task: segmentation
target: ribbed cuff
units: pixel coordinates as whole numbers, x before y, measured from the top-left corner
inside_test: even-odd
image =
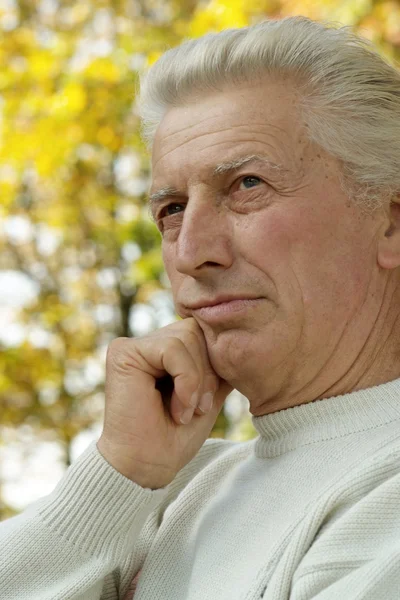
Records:
[[[167,488],[155,490],[145,489],[123,476],[108,463],[97,449],[97,442],[92,442],[84,452],[68,469],[66,473],[53,492],[37,504],[37,509],[45,523],[54,531],[84,552],[101,557],[114,564],[118,564],[133,547],[136,539],[149,515],[162,501],[168,493]]]

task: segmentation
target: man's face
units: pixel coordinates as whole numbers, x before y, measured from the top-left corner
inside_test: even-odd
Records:
[[[178,314],[184,318],[193,315],[204,332],[211,362],[218,375],[248,397],[252,414],[262,414],[293,404],[293,398],[316,399],[337,383],[357,356],[370,331],[370,317],[377,307],[368,300],[369,287],[378,285],[375,274],[376,250],[373,239],[379,227],[373,219],[362,216],[340,189],[339,166],[335,160],[306,138],[306,130],[296,109],[297,100],[294,87],[288,83],[264,82],[235,88],[199,98],[193,103],[169,110],[157,130],[152,157],[153,173],[152,194],[164,188],[163,197],[154,202],[153,214],[163,236],[162,251]],[[200,301],[213,300],[222,295],[260,299],[234,311],[196,311],[191,307]]]

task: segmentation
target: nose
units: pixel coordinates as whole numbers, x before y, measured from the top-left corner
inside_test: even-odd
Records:
[[[233,259],[233,245],[232,224],[226,211],[223,207],[217,206],[213,199],[196,196],[189,199],[183,215],[182,224],[177,241],[175,257],[176,261],[175,267],[180,273],[196,277],[206,272],[211,268],[221,268],[226,269],[231,266]]]

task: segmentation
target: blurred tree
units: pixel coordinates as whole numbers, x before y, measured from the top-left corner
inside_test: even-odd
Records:
[[[376,42],[389,57],[397,58],[400,44],[400,10],[397,1],[347,0],[212,0],[206,3],[194,0],[27,0],[7,0],[0,6],[0,95],[0,270],[21,272],[37,285],[37,298],[18,312],[18,320],[25,325],[25,337],[18,346],[2,342],[0,358],[0,406],[2,426],[28,424],[48,438],[64,443],[66,466],[70,461],[71,440],[82,430],[103,418],[104,357],[108,344],[114,337],[136,335],[132,319],[140,307],[150,306],[151,327],[166,325],[169,316],[159,311],[169,306],[170,320],[174,315],[160,253],[160,235],[148,215],[145,196],[149,178],[149,161],[139,134],[135,100],[139,72],[182,39],[230,27],[242,27],[270,16],[279,17],[294,14],[344,22]],[[211,435],[225,436],[229,423],[222,413]],[[243,428],[243,438],[252,437],[255,433],[247,426]],[[10,513],[0,504],[0,519]]]

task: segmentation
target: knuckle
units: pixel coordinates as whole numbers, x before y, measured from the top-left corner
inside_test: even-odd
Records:
[[[202,346],[203,339],[200,335],[198,330],[190,329],[184,329],[182,333],[182,338],[189,343],[194,343],[198,345],[196,346]]]
[[[106,369],[122,375],[132,375],[132,368],[142,370],[147,361],[143,358],[138,340],[127,337],[119,337],[111,341],[108,347],[106,357]]]
[[[118,353],[125,349],[126,347],[127,340],[131,339],[127,337],[120,337],[113,339],[109,344],[107,350],[107,359],[109,359],[109,357]]]
[[[165,350],[167,350],[171,351],[174,349],[181,351],[181,350],[185,350],[185,346],[183,342],[179,337],[173,336],[168,336],[165,340]]]

